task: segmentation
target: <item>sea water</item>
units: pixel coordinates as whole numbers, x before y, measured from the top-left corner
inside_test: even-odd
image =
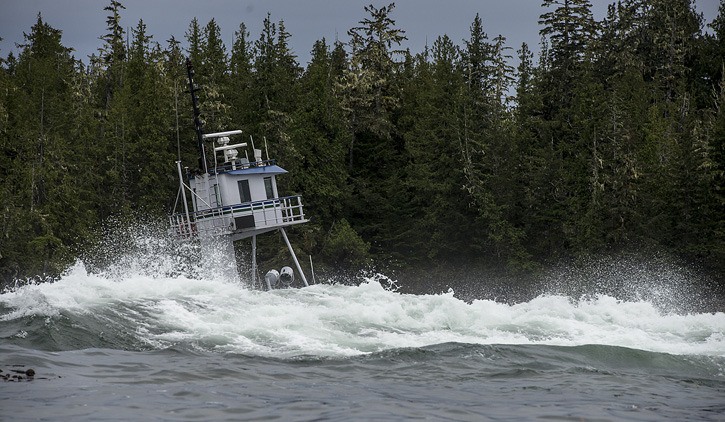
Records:
[[[218,277],[198,277],[163,270],[137,258],[123,261],[112,270],[91,271],[80,261],[55,282],[23,283],[0,294],[0,376],[0,420],[98,421],[103,420],[360,420],[725,420],[725,312],[671,311],[647,299],[622,299],[602,293],[580,297],[546,292],[516,303],[487,299],[461,299],[452,291],[417,294],[400,293],[387,278],[371,276],[356,284],[319,284],[297,289],[256,291]]]

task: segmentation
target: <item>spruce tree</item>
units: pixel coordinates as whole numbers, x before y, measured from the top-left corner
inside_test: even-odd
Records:
[[[518,226],[512,173],[517,155],[511,128],[512,121],[507,106],[507,94],[513,71],[507,63],[505,39],[499,35],[493,44],[488,41],[480,16],[476,15],[470,27],[470,37],[465,43],[465,48],[462,52],[464,76],[466,85],[465,98],[461,106],[463,170],[466,177],[466,187],[478,212],[478,223],[482,225],[488,234],[478,247],[490,254],[494,255],[499,262],[514,265],[526,265],[528,258],[521,242],[523,231]]]
[[[460,113],[465,88],[459,48],[445,35],[435,40],[432,49],[416,56],[414,74],[403,89],[402,114],[399,125],[404,134],[406,151],[409,158],[399,196],[404,201],[398,208],[400,215],[406,216],[398,224],[398,244],[396,249],[404,262],[427,265],[431,259],[435,262],[464,260],[473,258],[476,243],[483,235],[475,222],[475,213],[470,205],[471,199],[464,187],[466,183],[463,163],[464,159]]]
[[[228,59],[225,46],[221,38],[221,31],[215,20],[211,19],[203,29],[202,45],[198,64],[194,64],[201,92],[200,99],[200,109],[204,112],[206,130],[213,132],[229,130],[230,126],[228,101],[225,97],[225,88],[228,84]]]
[[[99,205],[99,215],[102,220],[114,215],[127,215],[130,211],[128,183],[128,140],[126,134],[126,115],[122,101],[117,98],[124,85],[124,75],[126,71],[127,52],[126,45],[126,33],[121,23],[121,10],[126,8],[118,1],[112,0],[104,10],[110,12],[106,20],[107,32],[101,39],[105,42],[99,50],[100,56],[93,56],[91,60],[92,72],[96,78],[97,112],[101,119],[98,136],[101,147],[93,151],[95,162],[99,163],[102,173],[98,189],[105,189],[108,194],[114,198],[114,202],[104,201]]]
[[[387,225],[394,225],[397,214],[397,206],[394,199],[400,189],[401,171],[406,160],[402,138],[395,133],[395,114],[399,108],[400,86],[396,77],[400,69],[400,63],[393,58],[403,53],[399,48],[401,42],[405,39],[404,32],[396,27],[391,15],[395,5],[391,4],[380,8],[371,5],[364,8],[371,16],[360,21],[360,25],[349,30],[351,54],[349,64],[337,88],[350,133],[348,151],[348,167],[352,183],[352,198],[350,224],[364,236],[379,239],[378,243],[372,245],[373,252],[385,250],[392,235]]]
[[[292,113],[297,106],[299,91],[297,86],[301,70],[289,45],[290,34],[286,30],[283,22],[273,23],[269,14],[264,20],[262,33],[254,46],[254,80],[252,96],[255,102],[255,109],[257,113],[255,117],[258,149],[266,137],[270,153],[292,171],[294,165],[299,162],[300,156],[296,148],[295,141],[290,135],[290,130],[292,122]]]
[[[398,95],[392,77],[398,66],[394,60],[394,55],[398,55],[402,52],[396,49],[405,38],[403,30],[395,28],[395,22],[390,16],[394,8],[394,3],[377,9],[372,5],[364,7],[371,16],[360,21],[360,25],[349,30],[351,54],[349,68],[345,73],[338,90],[343,96],[343,108],[347,113],[353,135],[349,149],[349,164],[351,169],[356,169],[366,160],[362,156],[359,163],[355,162],[356,149],[360,149],[362,154],[377,152],[379,156],[383,156],[381,148],[386,148],[385,141],[390,141],[392,134],[392,113],[398,106]],[[355,145],[358,141],[364,145]]]
[[[334,90],[335,84],[341,73],[339,69],[334,69],[332,53],[324,39],[314,42],[311,60],[299,81],[300,93],[298,104],[293,113],[289,133],[299,157],[296,163],[285,164],[285,168],[296,169],[285,178],[285,184],[290,191],[303,193],[306,204],[306,211],[311,219],[303,246],[308,250],[321,250],[327,254],[326,243],[341,241],[326,235],[333,226],[342,227],[337,223],[343,219],[345,205],[349,199],[349,193],[347,187],[347,169],[345,163],[345,150],[347,133],[344,120]],[[326,258],[337,259],[338,255],[334,254]],[[351,235],[350,230],[345,232],[345,236]]]
[[[551,155],[548,161],[550,180],[545,196],[549,198],[549,204],[544,211],[547,220],[554,222],[553,233],[548,234],[559,242],[554,249],[576,253],[582,244],[579,240],[584,237],[581,217],[587,215],[587,208],[590,203],[587,184],[591,175],[589,167],[592,146],[577,133],[575,118],[582,115],[576,113],[574,108],[581,106],[577,102],[590,86],[588,80],[581,86],[576,85],[586,73],[586,54],[596,34],[596,25],[591,14],[591,3],[587,0],[545,0],[542,6],[548,9],[541,16],[539,22],[542,27],[540,34],[548,41],[548,48],[542,53],[540,82],[541,86],[543,123],[541,135],[551,143]]]
[[[128,195],[130,203],[144,215],[160,215],[168,209],[169,192],[173,192],[173,181],[169,169],[173,159],[172,139],[173,101],[171,86],[165,84],[163,73],[163,55],[157,44],[152,42],[152,37],[146,34],[146,25],[140,20],[136,28],[132,30],[133,40],[130,47],[124,86],[122,90],[124,108],[128,121],[127,125],[128,147]]]
[[[243,129],[246,133],[253,133],[254,118],[255,114],[254,111],[255,103],[253,99],[253,86],[254,80],[252,59],[253,61],[253,46],[249,38],[249,33],[244,23],[242,23],[236,32],[231,52],[229,69],[230,75],[229,82],[226,87],[225,95],[230,105],[229,111],[232,124],[235,128]]]
[[[68,114],[73,108],[74,95],[72,82],[75,78],[75,62],[70,53],[70,49],[62,45],[61,32],[44,22],[39,14],[36,22],[25,38],[12,78],[16,89],[5,97],[6,111],[2,133],[3,139],[3,154],[5,158],[3,200],[3,239],[0,245],[2,264],[14,276],[41,274],[57,274],[73,257],[74,248],[86,233],[91,222],[83,219],[86,215],[80,211],[82,181],[77,178],[78,158],[73,153],[76,140],[69,136],[75,132],[73,117]]]

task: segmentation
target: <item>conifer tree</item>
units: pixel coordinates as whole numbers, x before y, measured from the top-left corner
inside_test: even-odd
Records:
[[[334,89],[336,81],[341,75],[341,70],[333,68],[333,57],[327,42],[323,39],[316,42],[313,47],[311,60],[299,81],[300,93],[298,105],[292,115],[292,122],[290,126],[290,137],[295,144],[299,159],[294,163],[285,163],[285,168],[296,169],[286,177],[285,183],[289,191],[305,193],[306,211],[311,217],[310,235],[305,237],[305,246],[308,250],[323,248],[326,233],[343,218],[343,205],[349,201],[349,193],[347,189],[347,171],[345,163],[345,149],[347,132]],[[328,242],[336,242],[341,240],[329,238]],[[352,228],[344,234],[351,235]]]
[[[546,218],[557,222],[551,237],[560,241],[556,249],[572,252],[581,245],[578,241],[583,235],[581,217],[587,215],[589,169],[591,145],[576,132],[577,118],[582,115],[575,113],[574,107],[580,107],[577,101],[586,97],[576,97],[591,87],[586,67],[588,50],[597,33],[596,25],[591,12],[591,3],[587,0],[545,0],[541,6],[548,9],[540,16],[541,34],[548,41],[548,47],[542,54],[540,81],[542,100],[542,117],[544,121],[541,134],[551,142],[551,155],[548,161],[550,181],[545,197],[549,198],[550,204],[545,211]],[[581,79],[582,85],[576,85]]]
[[[200,98],[200,106],[205,116],[205,125],[207,130],[211,132],[229,130],[229,105],[224,93],[228,78],[228,59],[225,46],[221,38],[221,31],[215,20],[211,19],[203,29],[202,46],[198,63],[195,67],[198,75],[199,85],[202,91]]]
[[[100,56],[91,57],[92,72],[96,77],[97,112],[101,118],[98,137],[102,147],[93,152],[95,162],[99,163],[102,173],[100,183],[109,195],[116,200],[112,202],[104,201],[99,205],[99,213],[102,219],[115,215],[124,215],[129,213],[131,205],[128,201],[127,159],[128,149],[126,130],[127,121],[122,102],[116,98],[123,88],[127,57],[126,44],[126,33],[121,23],[121,11],[126,8],[118,1],[112,0],[104,10],[110,12],[106,20],[107,32],[101,39],[105,42],[99,50]]]
[[[470,205],[471,199],[464,187],[467,181],[463,170],[462,129],[459,113],[463,99],[464,81],[459,48],[445,35],[435,40],[432,49],[416,56],[414,64],[414,74],[403,88],[402,115],[398,125],[404,132],[406,150],[409,158],[399,196],[403,202],[398,207],[399,215],[406,217],[398,223],[398,242],[396,250],[403,262],[425,264],[430,260],[462,260],[472,257],[476,241],[484,236],[474,223],[475,215]]]
[[[572,82],[578,74],[580,64],[587,48],[594,38],[596,30],[589,0],[544,0],[542,6],[548,10],[540,16],[539,23],[542,27],[540,34],[548,40],[549,48],[545,57],[547,72],[543,81],[547,86],[544,99],[547,113],[555,119],[561,118],[565,119],[572,99]],[[560,111],[563,115],[557,116]]]
[[[715,109],[715,114],[713,118],[713,129],[711,146],[714,169],[714,181],[715,197],[718,204],[721,208],[725,207],[725,0],[721,0],[718,15],[711,25],[715,32],[716,42],[718,49],[721,53],[719,87],[719,94]],[[725,236],[725,219],[720,216],[716,231],[721,235]]]
[[[128,119],[127,128],[128,144],[128,200],[145,215],[159,215],[168,208],[166,192],[173,191],[173,179],[167,175],[169,164],[173,162],[173,153],[171,148],[173,109],[172,91],[163,78],[163,55],[158,46],[146,32],[146,25],[140,20],[136,28],[132,30],[133,40],[130,47],[126,78],[122,92],[125,112]]]
[[[5,267],[18,268],[25,274],[55,273],[72,258],[72,249],[85,233],[89,221],[78,220],[85,215],[76,212],[81,201],[80,181],[76,178],[72,139],[68,137],[73,131],[73,119],[66,114],[73,101],[72,82],[74,78],[75,62],[70,53],[70,49],[62,45],[61,32],[44,22],[39,14],[35,24],[25,38],[13,77],[16,90],[7,97],[7,111],[6,126],[3,131],[3,150],[7,160],[3,208],[4,237],[0,249]]]
[[[126,59],[125,32],[121,23],[121,11],[126,8],[117,0],[111,0],[109,5],[103,9],[111,13],[107,17],[106,22],[108,31],[101,39],[105,42],[100,51],[101,55],[101,65],[105,70],[105,84],[104,107],[108,110],[112,98],[114,94],[122,85],[123,65]]]
[[[256,103],[258,129],[257,134],[267,138],[269,151],[283,163],[287,166],[299,161],[300,155],[289,132],[292,121],[292,112],[297,107],[298,95],[297,83],[301,71],[295,57],[288,44],[290,36],[281,20],[278,24],[273,23],[269,14],[264,21],[262,32],[259,39],[255,42],[255,52],[254,65],[255,73],[253,97]],[[257,142],[263,142],[258,138]]]
[[[598,100],[606,106],[599,127],[598,151],[597,162],[601,171],[598,189],[601,202],[601,231],[598,241],[610,248],[622,247],[640,238],[642,221],[641,204],[641,185],[643,170],[640,153],[645,147],[645,137],[642,127],[646,119],[647,109],[651,100],[651,94],[644,77],[642,63],[636,52],[640,41],[635,41],[637,13],[626,5],[610,6],[607,17],[602,23],[602,33],[595,50],[598,79],[607,89],[605,97]]]
[[[254,133],[253,127],[255,114],[254,111],[255,103],[253,99],[252,85],[254,80],[252,59],[253,61],[253,46],[249,39],[249,33],[244,23],[241,23],[235,35],[230,58],[230,77],[225,96],[229,100],[230,109],[229,107],[230,118],[234,126],[243,130],[247,133]]]
[[[350,206],[355,217],[349,220],[352,227],[363,235],[380,239],[378,243],[373,245],[373,250],[384,250],[391,234],[383,224],[394,224],[397,211],[393,198],[399,190],[401,173],[405,160],[403,139],[394,132],[394,114],[399,108],[400,86],[396,78],[400,65],[393,57],[404,53],[398,49],[405,37],[403,31],[395,27],[395,21],[390,17],[395,5],[391,4],[380,8],[371,5],[364,7],[370,16],[360,21],[360,25],[349,30],[351,54],[349,64],[337,88],[350,133],[348,151],[348,169],[352,182],[352,196],[356,199]]]
[[[465,99],[462,103],[462,151],[464,159],[462,163],[466,178],[466,187],[478,212],[478,222],[484,226],[488,234],[479,247],[503,261],[516,265],[522,264],[528,259],[521,244],[522,230],[514,225],[515,215],[511,167],[516,167],[513,161],[517,155],[510,128],[511,120],[506,105],[506,96],[513,72],[508,64],[504,37],[498,36],[494,45],[489,42],[480,16],[476,15],[470,27],[470,37],[465,43],[465,48],[462,53],[464,73],[466,84]]]
[[[196,17],[191,21],[185,34],[185,38],[188,45],[187,49],[188,57],[194,66],[199,67],[203,61],[203,40],[202,29]],[[198,75],[198,77],[202,77],[204,75]]]
[[[549,215],[550,202],[549,191],[552,175],[553,153],[551,140],[544,137],[545,125],[542,118],[543,108],[540,79],[542,69],[534,66],[533,54],[525,42],[518,51],[519,63],[517,70],[516,99],[513,113],[515,137],[514,143],[518,146],[518,166],[515,172],[518,199],[521,215],[520,224],[525,233],[528,252],[540,259],[555,250],[558,239],[554,236],[559,233],[552,227],[552,221]]]
[[[8,110],[9,100],[9,93],[12,91],[11,80],[8,68],[5,67],[6,61],[0,58],[0,180],[7,180],[12,172],[13,154],[9,138],[9,114]],[[6,247],[4,239],[9,238],[9,229],[8,222],[10,215],[10,210],[7,205],[0,208],[0,289],[13,276],[6,254]],[[0,184],[0,203],[5,204],[10,204],[10,186],[6,183]]]
[[[716,211],[725,208],[725,71],[720,86],[716,111],[713,117],[713,127],[710,145],[711,147],[710,155],[712,162],[712,171],[713,179],[711,183],[712,194],[712,209],[716,214],[709,214],[709,218],[705,219],[709,230],[714,239],[709,246],[709,261],[719,271],[725,271],[725,229],[725,217],[722,212]],[[725,15],[725,6],[721,5],[720,12],[720,19]],[[722,36],[724,32],[720,32],[717,36]]]
[[[394,8],[394,3],[378,9],[371,5],[364,8],[371,16],[360,21],[360,25],[349,30],[351,54],[349,68],[345,73],[338,91],[343,95],[343,108],[347,113],[353,135],[349,151],[349,164],[351,169],[357,167],[355,160],[355,151],[360,147],[362,153],[378,152],[392,136],[392,112],[399,105],[397,93],[392,78],[397,66],[392,56],[402,53],[396,49],[405,38],[403,31],[394,27],[396,23],[390,16]],[[367,145],[355,145],[358,141]]]

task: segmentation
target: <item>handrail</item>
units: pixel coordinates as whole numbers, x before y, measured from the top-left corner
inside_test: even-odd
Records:
[[[256,167],[263,167],[267,166],[276,165],[276,160],[272,159],[251,162],[247,161],[243,162],[241,158],[234,160],[234,167],[231,162],[226,162],[220,165],[216,165],[215,172],[225,171],[246,169]]]
[[[306,221],[301,196],[297,195],[223,206],[192,212],[188,216],[184,213],[176,213],[169,216],[169,220],[172,234],[177,236],[186,238],[196,235],[200,232],[206,232],[213,231],[219,234],[228,234],[245,230],[232,226],[235,218],[245,216],[254,216],[256,228],[271,227],[280,227]]]

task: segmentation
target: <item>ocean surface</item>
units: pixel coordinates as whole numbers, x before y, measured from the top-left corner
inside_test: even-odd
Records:
[[[454,290],[424,294],[401,293],[387,277],[372,275],[355,284],[317,284],[310,287],[261,292],[218,277],[193,277],[166,271],[152,259],[123,259],[111,270],[91,271],[80,261],[55,282],[20,283],[0,294],[0,420],[17,421],[221,420],[340,421],[444,420],[644,421],[683,420],[725,421],[725,313],[666,307],[654,299],[610,296],[601,293],[578,296],[545,292],[520,302],[491,299],[459,298]],[[671,298],[676,302],[688,301],[686,292]]]

